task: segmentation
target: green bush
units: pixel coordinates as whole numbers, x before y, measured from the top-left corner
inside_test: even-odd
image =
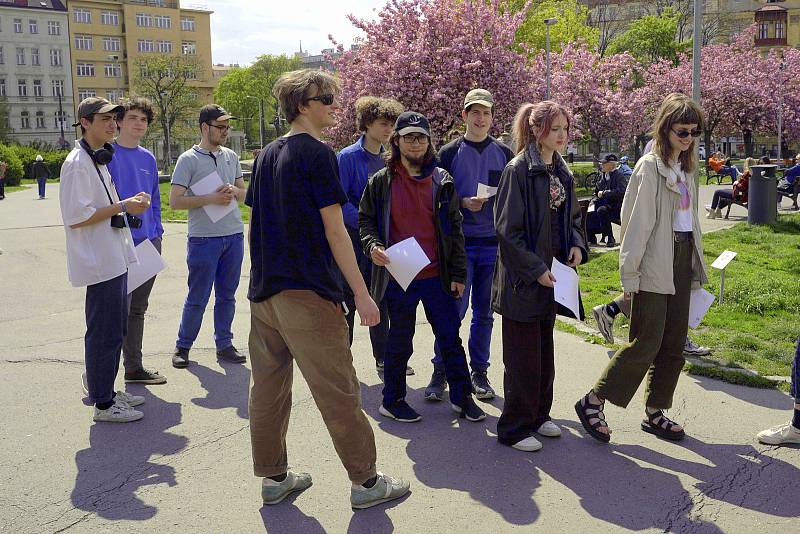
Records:
[[[23,166],[22,162],[15,152],[8,146],[0,144],[0,161],[6,162],[7,166],[4,181],[7,186],[15,186],[19,185],[23,176]]]
[[[50,171],[51,177],[55,178],[60,175],[60,170],[64,160],[69,153],[69,151],[54,150],[46,151],[40,148],[22,145],[12,145],[8,148],[15,153],[20,160],[23,166],[24,178],[33,178],[33,165],[37,155],[42,155],[44,162]]]

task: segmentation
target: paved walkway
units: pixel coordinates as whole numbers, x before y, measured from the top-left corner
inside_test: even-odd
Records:
[[[252,475],[247,413],[249,366],[219,365],[214,356],[210,313],[206,317],[189,369],[176,371],[168,363],[186,290],[185,225],[168,224],[163,251],[170,268],[158,278],[147,319],[144,362],[168,376],[168,385],[127,388],[146,397],[144,420],[126,425],[91,424],[91,409],[83,404],[80,386],[83,352],[83,291],[71,288],[66,280],[64,242],[57,204],[57,187],[49,186],[49,200],[33,201],[33,191],[12,192],[0,205],[0,326],[0,406],[0,532],[256,532],[285,533],[484,532],[651,532],[795,532],[799,523],[800,449],[759,446],[753,439],[756,430],[787,420],[790,398],[780,392],[739,387],[702,377],[682,376],[671,415],[685,424],[689,438],[680,443],[663,442],[638,430],[642,407],[638,396],[629,411],[609,406],[606,413],[614,431],[612,445],[601,445],[581,432],[571,405],[589,388],[607,360],[607,349],[556,331],[557,373],[553,417],[566,430],[560,440],[546,440],[544,450],[528,455],[497,444],[494,432],[502,404],[502,369],[499,327],[493,337],[490,376],[501,397],[484,405],[490,417],[478,424],[455,420],[447,405],[423,402],[422,392],[429,376],[432,335],[422,316],[415,340],[417,374],[409,378],[409,401],[425,416],[421,424],[403,425],[377,415],[381,384],[373,368],[366,329],[357,330],[353,350],[366,410],[375,430],[380,470],[412,480],[412,493],[404,501],[356,513],[348,507],[349,486],[308,389],[298,373],[293,390],[293,413],[288,438],[291,464],[314,474],[314,487],[277,507],[261,507],[258,480]],[[235,343],[244,350],[250,325],[245,293],[249,263],[243,273],[234,325]]]

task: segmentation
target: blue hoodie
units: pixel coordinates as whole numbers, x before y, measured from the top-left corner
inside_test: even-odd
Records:
[[[343,189],[348,197],[348,202],[342,206],[344,222],[351,229],[358,230],[358,214],[359,204],[368,180],[377,171],[385,167],[382,147],[380,154],[372,154],[363,147],[364,134],[353,144],[342,149],[337,155],[337,159],[339,167],[339,174]]]

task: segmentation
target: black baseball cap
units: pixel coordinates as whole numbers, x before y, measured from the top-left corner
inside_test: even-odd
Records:
[[[399,135],[405,135],[411,133],[421,133],[430,137],[430,128],[428,119],[422,114],[412,111],[406,111],[399,115],[394,126],[394,131]]]
[[[611,153],[605,156],[601,162],[602,163],[617,162],[619,161],[618,157],[615,154]]]
[[[113,104],[106,99],[101,97],[88,97],[79,104],[77,112],[77,117],[78,121],[72,125],[74,127],[81,126],[80,119],[84,118],[88,118],[95,114],[102,113],[115,113],[124,110],[123,106],[117,104]]]
[[[228,113],[223,107],[215,104],[208,104],[201,108],[199,116],[199,123],[207,123],[213,120],[220,120],[222,121],[236,118]]]

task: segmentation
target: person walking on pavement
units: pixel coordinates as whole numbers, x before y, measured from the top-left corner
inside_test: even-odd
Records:
[[[342,186],[348,197],[348,202],[342,206],[344,221],[352,242],[358,264],[368,286],[371,270],[371,261],[363,252],[360,242],[358,226],[358,207],[369,177],[385,167],[384,150],[390,138],[396,118],[403,112],[403,105],[393,99],[365,96],[355,101],[356,121],[361,135],[357,141],[339,152],[337,158]],[[381,322],[369,330],[373,354],[378,372],[383,373],[386,338],[388,331],[388,319],[384,302],[381,307]],[[345,285],[345,302],[348,309],[347,316],[350,344],[352,345],[355,314],[355,301],[349,286]],[[407,375],[414,375],[413,369],[409,366],[406,370]]]
[[[122,109],[117,116],[118,137],[113,144],[115,155],[108,168],[120,194],[126,197],[137,191],[147,191],[151,198],[151,207],[140,216],[142,223],[139,227],[131,227],[131,233],[135,247],[148,239],[160,254],[164,229],[161,220],[161,207],[157,163],[154,155],[140,144],[155,116],[150,100],[140,97],[122,100]],[[154,286],[155,276],[130,293],[127,333],[123,343],[124,378],[126,383],[162,384],[167,381],[158,371],[147,369],[143,366],[142,348],[144,332],[145,314],[148,308],[150,294]]]
[[[385,300],[389,315],[389,329],[385,358],[383,398],[379,411],[381,415],[403,422],[416,422],[422,418],[406,401],[406,367],[412,354],[417,307],[421,301],[441,351],[446,377],[450,387],[451,408],[470,421],[481,421],[486,415],[474,402],[465,352],[459,335],[458,299],[463,295],[467,272],[467,265],[459,201],[453,178],[444,170],[436,167],[436,154],[430,138],[430,127],[426,116],[408,110],[398,117],[390,141],[390,150],[386,167],[371,177],[362,198],[359,210],[359,228],[364,252],[372,257],[371,293],[376,302]],[[413,237],[431,262],[417,274],[405,291],[390,275],[386,267],[391,262],[385,248]]]
[[[45,192],[47,179],[51,178],[51,174],[41,155],[37,155],[33,164],[32,169],[33,177],[37,180],[38,190],[38,199],[40,200],[45,199]]]
[[[86,287],[85,312],[86,321],[85,348],[85,387],[88,399],[94,406],[94,422],[131,422],[142,418],[142,412],[132,409],[144,402],[145,398],[120,391],[114,392],[114,385],[127,326],[127,280],[128,266],[138,261],[129,228],[134,220],[130,215],[141,215],[150,208],[151,197],[145,190],[121,200],[107,166],[113,156],[113,146],[109,144],[116,131],[115,117],[121,107],[102,98],[90,97],[80,103],[77,112],[82,135],[66,158],[61,169],[60,206],[65,232],[68,276],[73,287]]]
[[[690,290],[707,282],[702,246],[702,236],[694,196],[693,172],[697,166],[694,145],[704,127],[703,111],[687,96],[675,92],[665,98],[658,111],[652,130],[655,141],[652,151],[638,162],[623,201],[620,260],[620,276],[626,299],[632,299],[631,310],[630,342],[617,351],[592,389],[575,404],[575,410],[585,431],[601,442],[610,441],[610,431],[603,412],[605,400],[624,408],[628,405],[643,379],[647,377],[645,396],[645,416],[640,429],[665,439],[679,440],[685,437],[684,429],[663,413],[672,406],[675,388],[684,365],[683,345],[688,329]]]
[[[214,314],[214,338],[218,360],[242,364],[247,360],[233,345],[232,324],[235,312],[235,293],[239,283],[244,251],[243,224],[238,202],[243,201],[246,193],[242,170],[237,154],[224,146],[231,128],[229,121],[234,118],[219,105],[209,104],[202,108],[199,115],[199,124],[202,141],[179,156],[172,176],[169,202],[173,209],[189,209],[187,246],[188,288],[172,362],[177,369],[189,366],[189,352],[199,333],[203,315],[213,286],[215,295]],[[211,193],[196,195],[191,188],[213,174],[221,181],[219,187]],[[203,207],[210,205],[231,206],[230,212],[214,222]]]
[[[252,372],[249,409],[252,448],[255,476],[263,477],[261,494],[264,504],[277,504],[292,492],[303,491],[312,485],[311,475],[288,469],[286,439],[291,406],[294,363],[306,380],[351,483],[351,505],[355,508],[366,508],[404,496],[410,483],[376,472],[376,450],[373,432],[362,408],[359,381],[354,370],[348,339],[348,328],[342,304],[344,296],[341,283],[342,275],[353,292],[356,308],[363,326],[374,326],[382,319],[360,273],[341,210],[349,200],[341,186],[334,152],[320,140],[324,128],[335,125],[339,84],[333,76],[323,71],[309,69],[285,73],[276,81],[273,91],[292,129],[263,149],[258,156],[245,201],[251,213],[249,232],[251,271],[248,293],[251,314],[250,349]]]
[[[514,136],[517,154],[503,171],[497,195],[495,219],[499,248],[492,289],[492,308],[502,316],[505,403],[497,427],[497,439],[501,443],[526,452],[541,450],[542,444],[533,434],[558,438],[562,431],[550,418],[555,373],[553,331],[557,307],[553,290],[556,280],[551,271],[553,262],[557,260],[572,267],[586,261],[588,255],[582,234],[580,209],[574,189],[574,179],[561,155],[568,143],[570,122],[566,110],[553,100],[535,104],[522,104],[514,119]]]
[[[473,89],[466,94],[461,115],[466,127],[466,133],[441,148],[439,154],[440,166],[453,176],[461,207],[467,264],[467,275],[463,297],[459,301],[459,317],[463,322],[471,299],[472,315],[468,345],[473,393],[479,399],[492,399],[496,395],[487,376],[493,320],[493,313],[490,302],[493,270],[497,254],[497,239],[494,224],[494,196],[502,171],[513,155],[509,148],[488,134],[493,122],[494,102],[492,94],[484,89]],[[427,400],[442,401],[447,383],[440,348],[435,343],[433,363],[434,369],[430,382],[424,391]],[[479,192],[479,183],[486,188]]]
[[[794,400],[794,409],[792,419],[787,423],[762,431],[757,434],[757,438],[759,442],[769,445],[777,445],[800,444],[800,338],[798,338],[796,344],[796,351],[792,365],[791,388],[791,395]]]

